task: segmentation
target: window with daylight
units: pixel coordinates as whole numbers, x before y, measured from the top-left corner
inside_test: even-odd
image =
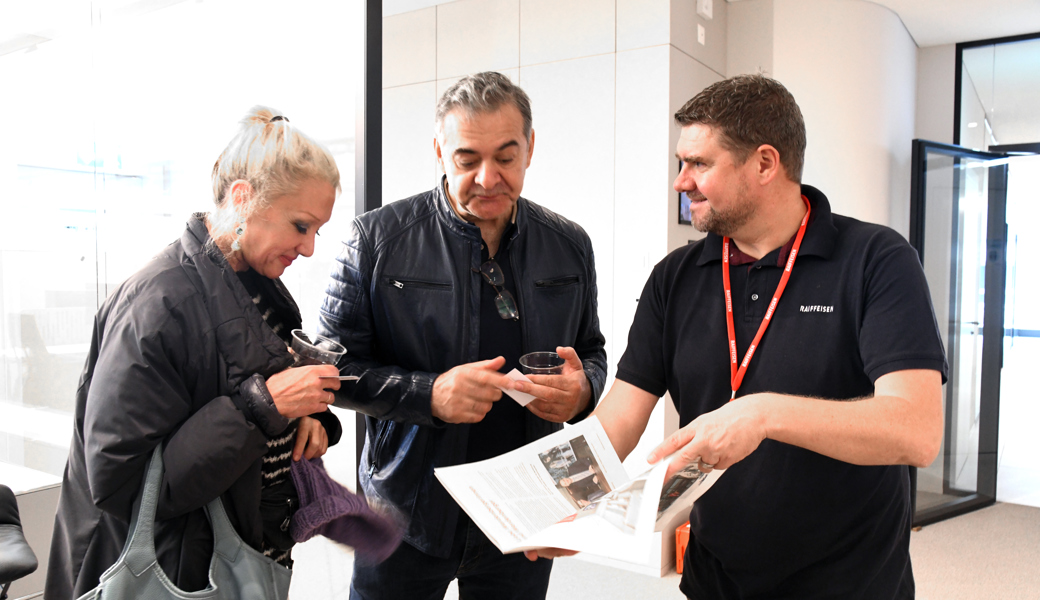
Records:
[[[303,311],[305,327],[314,328],[325,285],[342,236],[354,213],[354,87],[361,49],[354,2],[241,0],[55,0],[10,2],[0,9],[0,112],[3,132],[0,147],[0,193],[4,215],[0,225],[0,479],[18,493],[60,482],[73,429],[75,392],[88,350],[95,311],[112,289],[180,234],[190,213],[212,207],[210,175],[215,160],[237,129],[238,121],[256,104],[279,108],[297,126],[333,151],[341,171],[342,189],[332,221],[322,229],[313,258],[299,261],[282,277]]]

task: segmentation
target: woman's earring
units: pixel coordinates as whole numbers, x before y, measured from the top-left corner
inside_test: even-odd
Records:
[[[245,229],[245,223],[241,222],[235,230],[236,238],[231,245],[231,249],[236,252],[241,250],[240,242],[238,238],[244,233]]]

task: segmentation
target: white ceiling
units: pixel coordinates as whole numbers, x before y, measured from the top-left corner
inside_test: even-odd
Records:
[[[867,0],[888,8],[898,15],[919,47],[923,47],[980,40],[1040,32],[1040,0]]]
[[[1040,0],[866,0],[888,8],[898,15],[919,47],[947,44],[1040,32]],[[383,0],[383,16],[392,15],[446,3],[454,0]]]
[[[888,8],[899,16],[918,46],[923,47],[1040,32],[1040,0],[867,0]],[[183,0],[95,0],[88,2],[81,0],[25,0],[9,2],[5,0],[0,15],[0,39],[6,41],[18,34],[37,34],[39,29],[52,29],[64,16],[70,18],[83,12],[89,13],[91,4],[126,10],[154,10]],[[453,0],[383,0],[383,15],[391,15],[445,3]]]

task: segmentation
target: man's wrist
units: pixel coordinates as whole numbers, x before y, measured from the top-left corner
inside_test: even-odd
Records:
[[[592,386],[587,375],[583,370],[584,379],[581,385],[581,395],[579,403],[579,413],[586,410],[590,406],[592,395]]]
[[[760,433],[761,439],[775,439],[774,435],[775,433],[774,428],[778,425],[775,413],[775,399],[772,394],[764,393],[757,393],[743,398],[739,398],[734,402],[739,402],[747,400],[752,414],[753,423]]]

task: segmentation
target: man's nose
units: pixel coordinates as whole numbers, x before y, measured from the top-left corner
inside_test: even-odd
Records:
[[[693,178],[686,173],[686,166],[683,165],[679,173],[673,182],[673,189],[678,192],[692,192],[696,190],[696,184]]]
[[[501,179],[497,166],[492,161],[483,161],[477,172],[476,183],[488,191],[492,190]]]

